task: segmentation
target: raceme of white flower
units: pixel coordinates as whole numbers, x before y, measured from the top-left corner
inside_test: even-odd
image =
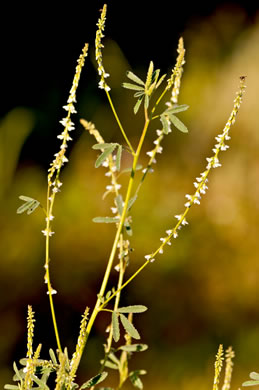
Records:
[[[187,225],[186,216],[190,209],[193,204],[200,204],[201,196],[205,194],[208,187],[207,185],[208,181],[208,176],[212,168],[216,168],[221,166],[218,156],[221,151],[225,151],[230,147],[225,143],[231,138],[229,135],[230,127],[235,123],[236,117],[240,107],[245,89],[245,77],[240,77],[240,89],[237,93],[237,96],[234,101],[234,106],[229,118],[221,134],[215,137],[217,142],[212,150],[214,154],[213,156],[206,159],[208,163],[207,164],[205,171],[201,173],[194,183],[195,190],[194,195],[186,194],[187,201],[184,205],[186,209],[182,214],[174,216],[178,221],[174,228],[170,229],[166,231],[167,236],[161,238],[162,244],[152,253],[144,256],[146,260],[152,262],[155,260],[155,256],[159,253],[163,253],[164,244],[171,245],[171,238],[178,238],[178,232],[181,228],[183,226]]]
[[[97,24],[98,28],[96,33],[95,46],[96,50],[95,51],[96,59],[98,66],[98,73],[100,76],[99,88],[102,89],[106,90],[107,92],[110,91],[110,87],[108,85],[105,79],[110,76],[109,75],[105,70],[103,66],[102,55],[102,49],[104,46],[101,42],[101,41],[104,36],[103,32],[105,27],[106,16],[107,8],[106,3],[103,7],[102,12]]]

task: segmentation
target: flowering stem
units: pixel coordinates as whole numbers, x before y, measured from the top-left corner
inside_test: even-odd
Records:
[[[128,185],[126,196],[122,213],[120,221],[115,237],[106,269],[96,304],[93,311],[88,323],[86,330],[86,338],[85,343],[86,343],[95,320],[98,313],[104,306],[102,303],[102,299],[104,295],[107,285],[112,267],[118,245],[120,237],[128,210],[128,205],[132,191],[134,180],[135,173],[138,160],[145,137],[150,121],[149,119],[146,119],[142,133],[139,142],[136,152],[134,156],[131,174]],[[119,291],[117,289],[117,294]],[[122,286],[120,290],[123,288]]]
[[[50,236],[47,232],[46,237],[46,248],[45,252],[46,254],[45,265],[44,267],[46,272],[44,277],[47,284],[47,285],[50,307],[55,335],[58,348],[61,353],[62,351],[59,335],[56,318],[53,299],[52,292],[53,290],[50,282],[49,265],[49,240]],[[48,184],[47,199],[47,216],[46,221],[47,219],[46,231],[50,233],[50,220],[49,215],[50,217],[51,213],[53,206],[55,194],[53,194],[51,205],[49,199],[50,187]]]

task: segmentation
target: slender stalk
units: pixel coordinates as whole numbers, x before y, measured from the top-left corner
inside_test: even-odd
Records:
[[[105,306],[101,302],[105,292],[109,278],[117,248],[120,237],[121,232],[123,228],[128,209],[128,205],[132,191],[134,180],[135,173],[138,160],[145,137],[150,121],[147,117],[147,114],[145,114],[146,120],[144,126],[134,158],[132,168],[132,170],[128,185],[125,201],[120,221],[115,237],[106,269],[96,304],[93,311],[88,323],[86,330],[86,342],[88,338],[98,312]]]
[[[135,152],[126,134],[120,121],[114,106],[110,96],[109,92],[105,89],[107,97],[111,107],[113,113],[120,129],[125,140],[130,149],[133,156],[135,155]]]
[[[117,290],[119,290],[121,287],[123,283],[123,280],[125,272],[126,266],[123,262],[122,251],[123,253],[123,236],[121,233],[120,240],[120,262],[119,277],[117,286]],[[105,353],[108,354],[109,354],[110,350],[111,350],[113,333],[112,328],[111,326],[109,336],[107,341],[107,345],[105,349]],[[116,296],[116,297],[113,310],[115,311],[118,309],[119,305],[120,298],[120,294],[119,292]]]
[[[62,352],[62,351],[59,334],[57,324],[55,312],[53,299],[52,292],[53,290],[50,282],[49,263],[50,259],[49,258],[49,239],[50,237],[48,233],[46,236],[46,242],[45,251],[46,255],[45,264],[45,281],[47,284],[48,293],[50,306],[53,325],[57,344],[57,346],[60,352]],[[54,198],[53,196],[53,200],[50,205],[49,196],[50,191],[50,187],[48,184],[47,199],[47,218],[46,231],[49,232],[50,230],[50,220],[49,215],[50,217],[51,213],[53,206]]]

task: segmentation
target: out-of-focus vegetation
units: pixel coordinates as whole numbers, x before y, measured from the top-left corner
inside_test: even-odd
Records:
[[[236,353],[233,383],[234,389],[246,380],[250,371],[259,371],[259,311],[258,307],[259,265],[258,261],[259,247],[259,179],[258,91],[259,87],[259,23],[246,25],[244,12],[236,8],[234,13],[231,9],[216,12],[204,21],[190,25],[183,35],[187,52],[186,63],[179,102],[191,105],[183,115],[190,131],[188,135],[174,131],[165,141],[164,150],[153,173],[146,181],[135,207],[132,211],[134,235],[132,241],[131,271],[142,265],[144,255],[154,249],[175,215],[183,210],[184,194],[191,192],[193,179],[204,169],[216,136],[222,129],[232,108],[233,95],[237,89],[239,76],[247,75],[247,89],[237,122],[232,129],[229,151],[221,157],[222,167],[211,174],[208,192],[199,206],[191,209],[188,226],[170,248],[135,280],[124,293],[123,302],[140,302],[149,307],[148,312],[136,319],[144,341],[151,347],[132,363],[148,370],[148,374],[144,380],[145,386],[150,389],[177,387],[184,390],[196,388],[204,389],[212,385],[214,357],[219,343],[232,346]],[[40,232],[44,226],[44,217],[40,208],[31,216],[16,214],[20,194],[31,196],[44,204],[46,193],[46,171],[31,159],[19,157],[38,120],[37,113],[27,107],[13,109],[2,119],[0,127],[0,191],[1,201],[0,278],[1,282],[0,357],[0,386],[10,381],[12,374],[12,361],[26,354],[25,321],[27,304],[32,304],[36,314],[35,344],[43,342],[46,351],[55,344],[43,278],[44,239]],[[113,238],[113,226],[94,224],[91,218],[106,214],[111,204],[108,196],[103,202],[102,197],[107,181],[102,170],[93,168],[97,153],[90,148],[94,142],[78,123],[78,137],[71,150],[69,163],[61,174],[64,184],[56,204],[55,221],[55,236],[52,241],[51,267],[53,286],[57,289],[56,306],[58,321],[62,324],[61,335],[68,347],[74,346],[81,315],[86,305],[93,305]],[[119,88],[130,65],[115,42],[106,40],[104,53],[107,70],[111,73],[111,93],[125,127],[133,140],[141,127],[143,118],[130,113],[134,103],[130,93]],[[78,117],[84,117],[88,112],[87,104],[93,106],[93,117],[87,119],[95,123],[107,142],[117,139],[118,129],[104,100],[97,104],[101,90],[90,88],[79,96]],[[88,347],[92,358],[82,365],[81,372],[95,374],[102,354],[103,331],[109,320],[100,315]],[[41,146],[36,140],[30,147],[42,154]],[[148,138],[151,147],[156,134],[150,130]],[[135,73],[142,75],[144,69],[134,69]],[[54,145],[49,145],[49,150],[55,151]],[[122,163],[127,167],[127,155]]]

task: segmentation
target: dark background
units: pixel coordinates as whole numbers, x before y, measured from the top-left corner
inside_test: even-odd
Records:
[[[132,361],[134,367],[147,369],[148,375],[145,382],[150,389],[180,387],[184,389],[210,386],[213,378],[213,360],[219,343],[232,344],[237,353],[237,371],[234,384],[239,387],[251,371],[257,371],[259,358],[258,347],[259,334],[258,291],[258,143],[257,97],[258,83],[258,7],[252,2],[221,2],[193,3],[160,1],[153,5],[148,2],[125,2],[109,1],[105,34],[104,64],[111,75],[112,97],[135,145],[143,121],[132,118],[133,99],[126,91],[121,99],[120,85],[125,79],[126,70],[131,69],[143,77],[151,59],[163,72],[170,72],[175,61],[178,38],[183,35],[187,52],[181,103],[190,104],[191,108],[183,119],[191,130],[187,137],[177,133],[170,139],[153,176],[148,181],[133,216],[135,236],[133,240],[132,271],[143,262],[143,256],[148,253],[171,222],[173,214],[180,214],[186,192],[190,193],[192,180],[205,168],[204,158],[209,155],[214,136],[220,132],[229,114],[240,75],[247,75],[248,91],[238,119],[230,150],[223,158],[223,169],[215,171],[210,190],[199,208],[193,210],[190,225],[180,236],[173,249],[169,248],[163,260],[144,272],[124,293],[123,304],[143,303],[149,307],[149,312],[136,318],[136,323],[150,349]],[[46,170],[59,146],[56,136],[61,130],[58,122],[64,114],[62,107],[67,99],[77,59],[85,42],[89,42],[90,50],[79,86],[76,124],[77,128],[69,151],[71,163],[64,170],[64,186],[57,202],[55,235],[52,251],[53,283],[59,292],[55,298],[58,320],[61,324],[61,336],[72,354],[81,316],[86,305],[93,306],[103,273],[106,256],[112,242],[113,232],[110,226],[96,226],[91,221],[94,216],[109,212],[111,199],[100,202],[107,180],[93,167],[96,156],[91,149],[93,141],[83,131],[78,122],[80,117],[93,120],[108,142],[119,138],[103,92],[97,88],[98,78],[95,71],[94,50],[95,29],[102,1],[68,4],[5,4],[1,26],[1,125],[0,129],[1,231],[1,254],[0,385],[11,381],[11,368],[13,360],[17,361],[26,354],[26,304],[32,304],[36,314],[35,344],[43,342],[43,356],[55,344],[43,278],[44,243],[40,231],[45,223],[39,211],[29,217],[16,215],[19,194],[32,196],[44,203],[46,188]],[[89,343],[89,359],[83,360],[80,379],[96,374],[102,356],[103,332],[109,320],[103,317],[98,320]],[[154,137],[147,137],[147,149],[151,147]]]

